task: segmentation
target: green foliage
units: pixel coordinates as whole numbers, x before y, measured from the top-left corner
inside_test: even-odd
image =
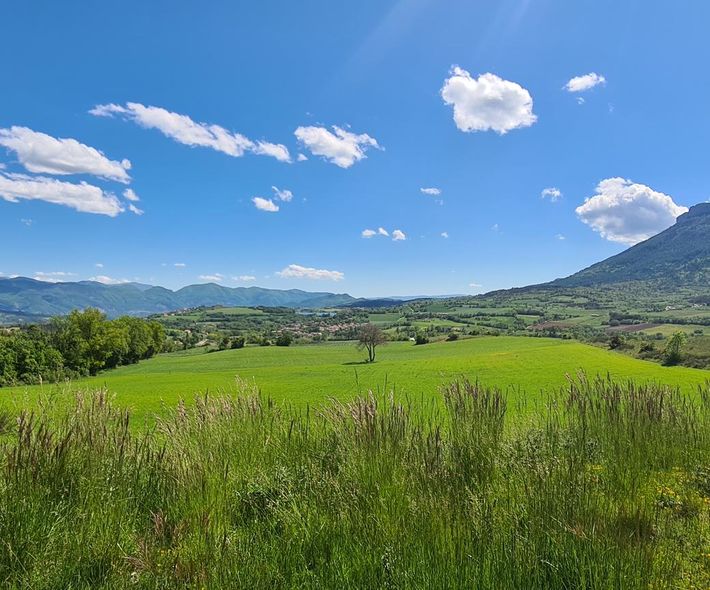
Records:
[[[162,350],[165,336],[163,327],[156,322],[127,317],[109,320],[99,311],[91,308],[84,311],[75,311],[67,316],[54,318],[48,326],[32,326],[0,335],[0,385],[12,385],[19,383],[53,382],[68,377],[97,374],[101,370],[138,362],[153,356]]]
[[[416,336],[415,337],[415,345],[422,345],[427,344],[429,343],[429,339],[425,334],[421,332],[417,332]]]
[[[275,342],[276,346],[290,346],[293,340],[292,336],[287,332],[282,332],[276,337]]]
[[[710,585],[707,542],[710,518],[710,391],[705,387],[694,401],[668,387],[583,379],[573,381],[532,418],[512,423],[502,392],[465,381],[446,387],[442,405],[413,406],[394,397],[368,395],[346,403],[331,403],[316,414],[276,405],[242,383],[238,395],[218,398],[200,397],[193,409],[180,405],[146,434],[131,428],[131,417],[110,404],[104,392],[80,398],[57,417],[54,407],[20,415],[6,435],[0,454],[0,566],[3,586],[10,588],[451,588],[476,588],[482,590],[704,588]]]
[[[687,335],[683,332],[680,331],[673,334],[666,345],[663,354],[663,361],[665,365],[676,365],[682,360],[682,351],[683,347],[687,341]]]

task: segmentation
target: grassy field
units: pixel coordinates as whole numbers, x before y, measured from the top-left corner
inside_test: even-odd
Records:
[[[435,397],[440,386],[461,376],[507,390],[513,409],[517,400],[540,399],[540,391],[553,391],[566,383],[565,373],[574,375],[582,369],[590,375],[607,374],[619,379],[651,380],[679,386],[688,393],[710,378],[710,371],[675,367],[669,368],[569,340],[502,336],[477,338],[417,346],[407,342],[392,342],[378,349],[377,363],[361,364],[363,356],[351,342],[287,347],[250,347],[207,354],[199,350],[164,355],[91,378],[60,386],[35,386],[0,389],[0,398],[5,407],[18,408],[34,403],[40,395],[70,399],[76,389],[93,389],[104,387],[116,395],[116,402],[123,407],[128,407],[138,416],[148,416],[161,411],[165,406],[174,407],[181,398],[191,402],[200,392],[223,393],[234,390],[236,377],[256,383],[264,394],[278,400],[299,404],[319,404],[330,398],[346,400],[372,389],[376,391],[395,390],[414,399]]]
[[[381,396],[325,405],[316,413],[272,405],[245,386],[238,397],[199,398],[193,407],[180,407],[162,416],[153,432],[133,429],[128,415],[111,407],[104,393],[90,394],[47,414],[0,415],[0,587],[43,589],[255,589],[428,588],[498,590],[592,590],[710,589],[710,388],[691,399],[665,387],[619,384],[603,379],[572,382],[556,403],[509,428],[505,401],[497,392],[464,382],[449,384],[437,409]],[[562,359],[576,347],[547,345]]]

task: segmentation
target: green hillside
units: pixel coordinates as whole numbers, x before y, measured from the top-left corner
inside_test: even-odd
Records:
[[[566,278],[553,281],[549,286],[580,287],[636,281],[650,281],[660,288],[669,288],[697,286],[704,289],[706,295],[710,285],[710,203],[701,203],[690,208],[688,212],[680,216],[673,226],[617,255],[604,260]]]
[[[557,339],[513,337],[483,337],[451,342],[439,342],[417,347],[407,342],[394,342],[382,347],[374,364],[359,364],[363,357],[351,342],[291,347],[254,347],[210,353],[195,350],[165,355],[64,386],[19,387],[0,390],[2,402],[17,407],[35,402],[40,395],[70,399],[77,388],[90,389],[104,386],[117,395],[117,402],[143,416],[158,412],[165,406],[175,406],[180,399],[192,400],[198,394],[207,391],[217,393],[233,389],[236,377],[255,382],[264,393],[276,399],[302,404],[319,404],[330,398],[349,399],[370,389],[387,391],[392,388],[415,399],[436,397],[439,386],[463,376],[509,390],[513,401],[542,400],[541,391],[550,391],[565,384],[566,376],[583,369],[589,374],[607,374],[624,379],[653,380],[680,386],[689,392],[710,378],[710,372],[678,367],[667,368],[573,341]]]

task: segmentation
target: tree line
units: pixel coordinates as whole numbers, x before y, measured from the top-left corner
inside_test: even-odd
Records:
[[[83,311],[75,311],[66,316],[53,318],[47,325],[36,325],[0,332],[0,386],[59,381],[65,379],[97,374],[99,371],[137,362],[149,358],[162,351],[165,343],[165,331],[159,322],[126,316],[110,320],[99,310],[90,308]]]

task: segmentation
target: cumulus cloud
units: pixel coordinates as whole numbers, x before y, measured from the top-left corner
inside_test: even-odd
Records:
[[[402,241],[406,240],[406,234],[402,231],[399,229],[395,229],[392,233],[392,237],[393,241]]]
[[[256,277],[252,275],[239,275],[231,278],[235,281],[242,282],[252,282],[256,280]]]
[[[574,77],[569,80],[564,87],[566,91],[574,93],[587,91],[596,86],[605,84],[606,80],[604,76],[592,72],[592,73]]]
[[[119,279],[104,275],[98,275],[90,278],[89,280],[101,283],[107,285],[116,285],[123,284],[131,282],[130,279]]]
[[[130,211],[136,215],[140,216],[144,214],[144,211],[136,206],[132,203],[129,203],[127,206],[129,211]]]
[[[212,274],[200,275],[198,277],[200,280],[212,282],[219,283],[223,282],[225,277],[219,273]]]
[[[297,157],[297,161],[301,162],[309,160],[308,159],[308,158],[305,154],[299,153]]]
[[[34,274],[34,279],[39,281],[56,283],[57,282],[63,282],[71,279],[71,278],[76,276],[76,273],[60,271],[46,272],[39,271]]]
[[[378,234],[384,236],[389,236],[389,232],[382,227],[379,227],[377,231]]]
[[[576,208],[576,213],[579,219],[596,231],[604,238],[611,241],[632,245],[647,239],[672,225],[678,216],[688,211],[686,207],[677,205],[669,195],[655,191],[646,185],[634,183],[629,180],[617,177],[603,180],[598,184],[595,195],[586,199],[583,204]]]
[[[268,212],[279,212],[279,206],[273,202],[273,200],[260,197],[253,197],[252,201],[257,209]]]
[[[377,232],[371,229],[366,229],[362,231],[361,236],[364,238],[370,238],[378,234],[377,233]]]
[[[438,196],[442,193],[441,189],[434,187],[431,187],[427,188],[420,188],[421,193],[432,196]]]
[[[125,210],[120,202],[113,194],[104,192],[101,188],[83,182],[75,184],[45,177],[33,177],[21,174],[7,173],[0,173],[0,197],[11,202],[17,202],[22,199],[29,200],[39,200],[69,207],[81,212],[107,215],[113,218]]]
[[[102,263],[95,263],[95,267],[100,269],[104,268],[104,264]]]
[[[449,236],[448,232],[445,231],[440,234],[440,236],[443,238],[448,239],[449,237]]]
[[[282,278],[301,278],[317,280],[326,280],[339,281],[344,279],[344,273],[339,271],[319,269],[293,264],[291,264],[282,270],[275,273]]]
[[[556,234],[555,238],[561,241],[562,241],[566,240],[566,236],[565,236],[562,234]]]
[[[503,79],[491,73],[482,74],[476,79],[460,67],[454,66],[440,93],[446,105],[453,105],[454,121],[459,130],[466,132],[486,131],[492,130],[502,135],[513,129],[531,126],[538,119],[533,112],[533,101],[529,92],[517,83]]]
[[[8,129],[0,129],[0,145],[16,153],[19,162],[30,172],[60,175],[87,174],[124,183],[130,182],[130,177],[127,172],[132,166],[129,160],[116,161],[108,159],[101,151],[70,138],[58,138],[23,127],[14,126]]]
[[[89,111],[92,115],[107,117],[117,116],[132,121],[145,128],[158,130],[168,137],[184,145],[206,147],[237,158],[248,152],[273,157],[280,161],[291,162],[291,157],[286,146],[263,141],[253,141],[241,134],[230,131],[218,125],[196,122],[186,115],[172,112],[160,107],[148,106],[138,103],[128,102],[125,106],[114,104],[98,105]]]
[[[378,142],[368,134],[355,134],[334,125],[332,132],[323,127],[311,126],[297,127],[294,133],[296,137],[313,155],[320,156],[332,163],[342,168],[347,168],[366,157],[365,153],[370,147],[380,148]]]
[[[285,190],[281,190],[275,186],[271,186],[273,191],[276,199],[286,202],[290,202],[293,197],[292,191],[284,189]]]
[[[541,198],[545,199],[549,199],[551,202],[555,202],[562,198],[563,194],[558,188],[553,187],[549,187],[541,190]]]

